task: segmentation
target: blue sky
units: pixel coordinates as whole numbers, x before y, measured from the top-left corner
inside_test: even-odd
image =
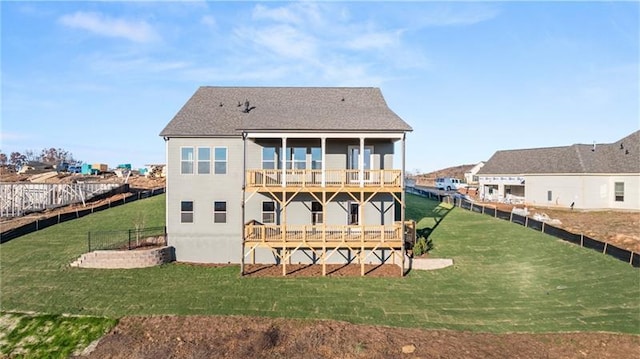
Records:
[[[146,163],[164,163],[165,150],[159,133],[199,86],[379,86],[391,108],[415,129],[407,139],[407,169],[426,171],[487,160],[497,150],[615,141],[640,128],[639,28],[640,4],[636,2],[308,2],[1,2],[1,115],[1,149],[4,153],[57,146],[71,151],[77,159],[92,163],[132,163],[136,168]]]

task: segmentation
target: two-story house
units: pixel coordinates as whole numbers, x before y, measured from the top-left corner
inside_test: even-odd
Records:
[[[405,236],[413,237],[412,224],[404,221],[404,175],[405,137],[412,128],[388,108],[380,90],[376,88],[238,87],[200,87],[160,134],[166,142],[167,174],[166,224],[169,244],[175,247],[177,261],[213,263],[282,263],[284,274],[288,263],[322,263],[324,271],[326,263],[404,263]]]

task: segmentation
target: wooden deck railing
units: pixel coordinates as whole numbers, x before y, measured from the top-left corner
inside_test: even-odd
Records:
[[[323,185],[323,170],[303,170],[286,170],[286,187],[296,187],[301,188],[312,187],[358,187],[362,184],[363,187],[389,187],[400,188],[402,184],[402,170],[364,170],[361,179],[359,170],[351,170],[345,169],[324,171],[324,186]],[[247,170],[247,187],[253,188],[258,187],[282,187],[283,183],[283,171],[278,169]]]
[[[265,225],[254,223],[249,223],[245,225],[245,234],[246,242],[259,242],[276,245],[280,243],[291,243],[312,242],[317,243],[321,242],[327,245],[349,242],[356,244],[362,242],[368,243],[393,242],[397,242],[401,244],[403,239],[403,226],[398,222],[391,226],[374,225],[366,226],[332,225],[292,225],[288,226],[270,225]],[[412,222],[408,222],[407,226],[410,227]]]

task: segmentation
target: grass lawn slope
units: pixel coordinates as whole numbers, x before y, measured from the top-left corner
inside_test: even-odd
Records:
[[[67,265],[86,250],[86,231],[102,229],[107,230],[133,228],[132,218],[146,212],[147,227],[162,225],[164,221],[164,195],[139,201],[58,225],[13,240],[1,246],[1,310],[57,314],[64,313],[118,318],[127,315],[153,315],[166,314],[189,315],[227,314],[274,317],[338,319],[351,322],[409,327],[436,328],[494,332],[604,331],[640,334],[640,272],[629,265],[607,256],[559,241],[554,238],[514,224],[467,211],[442,207],[437,203],[407,194],[408,217],[420,220],[420,226],[434,228],[431,235],[436,246],[431,256],[453,258],[455,266],[432,272],[413,271],[404,278],[240,278],[238,266],[215,268],[173,264],[150,268],[123,270],[107,270],[72,268]]]

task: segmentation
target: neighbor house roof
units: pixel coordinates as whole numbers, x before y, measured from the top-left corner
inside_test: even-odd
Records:
[[[336,131],[395,132],[412,131],[412,128],[389,108],[379,88],[305,87],[200,87],[162,131],[159,135],[168,137],[175,136],[238,136],[243,131]]]
[[[542,148],[497,151],[477,174],[547,174],[570,173],[640,173],[640,131],[637,131],[622,139],[611,144],[575,144],[570,146]]]

